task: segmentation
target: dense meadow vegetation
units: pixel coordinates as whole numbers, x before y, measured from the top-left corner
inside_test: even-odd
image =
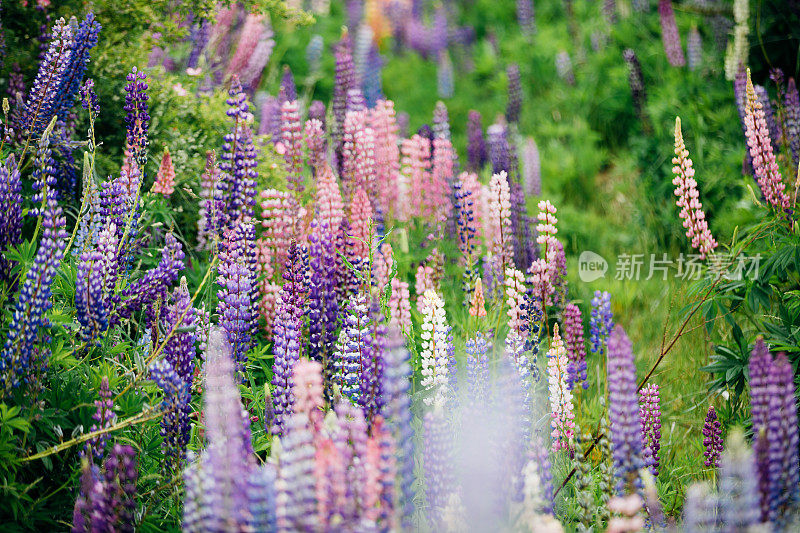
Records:
[[[796,202],[800,181],[800,2],[785,0],[247,0],[16,0],[0,9],[0,86],[4,90],[0,162],[0,531],[530,531],[640,531],[751,532],[800,530],[800,467],[797,398],[800,370],[800,240]]]

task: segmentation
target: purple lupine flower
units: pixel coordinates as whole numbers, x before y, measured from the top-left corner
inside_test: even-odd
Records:
[[[687,490],[683,513],[683,519],[682,530],[688,533],[698,533],[712,531],[716,531],[717,523],[716,513],[718,505],[718,496],[711,491],[710,485],[706,482],[701,482],[690,485]]]
[[[342,517],[344,530],[353,529],[361,520],[364,510],[367,475],[366,469],[367,435],[367,425],[361,410],[348,401],[343,401],[336,404],[335,411],[338,422],[332,433],[332,440],[339,454],[340,460],[344,467],[344,482],[348,488],[347,496],[340,509],[338,514]]]
[[[358,28],[362,19],[364,8],[364,0],[348,0],[346,4],[346,8],[348,20],[348,28],[354,30]]]
[[[164,470],[171,474],[179,472],[182,467],[190,437],[191,395],[190,391],[191,381],[186,381],[167,360],[162,359],[151,364],[150,369],[151,378],[164,391],[164,397],[161,404],[163,414],[160,433],[163,438],[162,447],[165,457]]]
[[[627,64],[629,69],[629,83],[631,91],[634,109],[641,122],[647,124],[648,120],[645,108],[647,97],[641,65],[635,53],[632,49],[628,48],[623,53],[623,57]]]
[[[32,174],[33,182],[32,189],[34,193],[32,199],[34,206],[29,210],[28,215],[34,218],[41,216],[45,200],[51,196],[57,198],[57,183],[54,166],[55,166],[55,161],[52,156],[51,142],[49,130],[46,130],[38,142],[34,163],[34,169]]]
[[[351,39],[346,31],[335,47],[335,74],[333,99],[331,103],[334,122],[331,128],[332,143],[337,154],[337,161],[341,161],[342,140],[344,129],[345,114],[348,109],[348,94],[355,86],[355,69],[353,61]]]
[[[659,0],[658,9],[660,17],[663,44],[669,63],[674,67],[681,67],[685,65],[685,60],[678,30],[675,18],[671,0]]]
[[[511,175],[511,159],[509,151],[510,149],[508,140],[506,127],[501,124],[495,123],[487,128],[487,143],[489,158],[491,162],[493,175],[504,171]]]
[[[79,91],[81,98],[81,104],[84,109],[88,110],[93,117],[98,117],[100,110],[100,104],[94,88],[95,87],[94,80],[90,78],[86,80],[84,84],[80,87]]]
[[[80,494],[76,500],[73,517],[72,533],[88,533],[92,531],[113,531],[130,532],[134,531],[134,519],[136,487],[138,476],[135,450],[130,446],[117,444],[112,449],[103,466],[102,472],[88,462],[84,462]]]
[[[297,90],[293,74],[290,67],[288,65],[284,65],[279,92],[278,100],[281,106],[286,102],[297,100]]]
[[[280,437],[282,450],[276,484],[276,515],[278,531],[314,531],[316,522],[316,482],[314,474],[315,460],[314,436],[308,425],[308,417],[303,413],[292,413],[286,418],[284,434]]]
[[[541,196],[541,166],[538,146],[533,138],[529,137],[524,146],[522,152],[522,163],[523,181],[525,188],[525,193],[530,196]]]
[[[75,96],[78,92],[88,65],[92,48],[96,46],[101,26],[96,20],[94,14],[90,12],[80,24],[73,18],[70,22],[74,39],[72,49],[61,80],[59,82],[53,105],[55,114],[62,120],[66,118],[73,105]]]
[[[346,108],[348,113],[353,111],[358,112],[366,110],[366,102],[360,88],[354,87],[348,91]]]
[[[54,25],[47,49],[41,61],[38,73],[32,86],[25,105],[22,123],[24,128],[29,131],[31,135],[42,132],[48,125],[58,110],[58,97],[60,88],[72,56],[74,41],[73,28],[61,17]]]
[[[581,312],[579,308],[573,303],[567,303],[564,310],[563,327],[563,334],[568,356],[575,372],[575,381],[581,383],[583,389],[587,389],[589,385],[587,378],[586,351],[583,335],[583,328]]]
[[[302,252],[293,239],[289,247],[285,270],[283,274],[284,282],[279,295],[279,306],[274,326],[274,356],[272,385],[273,391],[274,421],[272,431],[276,435],[281,435],[285,427],[285,419],[291,415],[294,399],[292,394],[294,366],[300,357],[302,320],[305,304],[305,294],[306,262]]]
[[[337,339],[336,331],[337,327],[338,303],[336,287],[336,259],[335,238],[326,225],[313,222],[308,236],[309,270],[308,312],[309,322],[309,339],[308,354],[311,359],[321,362],[328,360],[332,353]]]
[[[759,523],[759,508],[756,471],[754,462],[753,453],[745,439],[742,431],[737,429],[731,432],[728,438],[726,447],[722,454],[719,475],[719,483],[722,532],[727,533],[733,533],[747,530]]]
[[[382,391],[384,367],[385,367],[384,354],[386,343],[387,328],[378,298],[372,298],[370,304],[370,349],[363,351],[362,355],[360,384],[361,392],[361,406],[365,417],[370,427],[381,414],[384,404]]]
[[[515,63],[511,63],[506,69],[507,78],[508,82],[507,87],[507,104],[505,113],[506,119],[511,123],[518,123],[519,121],[522,104],[522,91],[519,66]]]
[[[471,400],[478,402],[485,402],[487,398],[489,382],[489,371],[487,354],[489,347],[486,337],[480,332],[477,332],[474,338],[466,340],[466,370],[467,374],[466,381],[467,392]]]
[[[410,394],[412,373],[409,354],[404,345],[404,340],[398,329],[389,333],[386,347],[382,388],[384,408],[384,414],[388,429],[394,437],[398,445],[397,449],[398,461],[400,525],[405,528],[411,524],[415,509],[414,500],[414,479],[415,451],[414,431],[412,425],[411,398]]]
[[[356,295],[348,302],[346,311],[334,354],[330,362],[331,367],[329,373],[343,396],[349,399],[355,404],[363,405],[361,382],[364,362],[372,359],[373,344],[370,316],[365,295]]]
[[[481,121],[481,115],[478,111],[470,110],[468,114],[467,135],[468,139],[467,144],[468,162],[469,170],[477,173],[481,171],[487,159],[486,144],[483,135],[483,131]]]
[[[424,492],[427,508],[428,520],[434,530],[440,530],[443,518],[442,514],[451,493],[452,478],[453,474],[450,469],[452,452],[450,438],[451,429],[443,411],[438,407],[424,415],[424,448],[423,459],[425,487]]]
[[[702,60],[702,39],[696,26],[692,26],[687,41],[687,47],[688,67],[690,71],[695,71],[701,66]]]
[[[308,115],[309,119],[314,119],[319,120],[322,125],[323,131],[326,127],[326,109],[325,105],[322,101],[318,100],[313,100],[309,106]]]
[[[538,382],[539,378],[539,373],[537,364],[540,342],[540,333],[543,320],[543,309],[540,296],[537,292],[534,284],[528,283],[526,287],[525,302],[525,309],[528,322],[526,326],[527,336],[525,339],[524,349],[529,355],[530,364],[533,380]]]
[[[4,395],[22,384],[29,385],[34,383],[46,366],[50,354],[49,341],[46,331],[50,324],[46,314],[52,305],[50,301],[51,286],[64,254],[67,237],[65,227],[66,221],[60,206],[54,198],[48,197],[42,218],[42,236],[33,264],[27,272],[18,295],[0,360],[0,394]]]
[[[512,242],[514,254],[514,262],[518,269],[522,271],[527,271],[532,261],[529,253],[531,249],[529,240],[530,235],[525,195],[521,184],[518,179],[510,181],[511,222],[513,237]],[[517,166],[512,163],[513,168]]]
[[[260,35],[253,51],[247,63],[240,73],[240,80],[243,85],[251,94],[257,89],[266,66],[270,58],[275,45],[274,36],[272,29],[268,23],[262,23],[261,28]]]
[[[227,113],[234,121],[231,132],[225,135],[222,150],[221,160],[219,166],[222,176],[220,185],[227,208],[227,217],[231,224],[240,219],[248,219],[253,217],[256,200],[256,188],[258,176],[257,168],[257,155],[250,128],[246,123],[249,112],[249,108],[246,95],[241,86],[238,77],[234,75],[232,79],[229,97],[226,102],[230,106]]]
[[[277,527],[276,510],[276,469],[274,464],[265,463],[251,470],[248,487],[249,510],[251,517],[249,525],[253,532],[275,532]]]
[[[249,508],[250,475],[255,465],[250,438],[249,417],[243,408],[235,376],[235,365],[223,331],[214,327],[209,335],[205,359],[205,392],[204,407],[205,433],[208,443],[205,450],[197,460],[192,460],[184,475],[188,503],[184,509],[184,528],[188,531],[212,531],[243,530],[251,519]]]
[[[12,263],[4,255],[7,249],[20,243],[22,239],[22,203],[20,175],[14,154],[10,154],[4,164],[0,165],[0,205],[4,206],[0,211],[0,281],[10,285]]]
[[[167,340],[164,349],[165,358],[184,381],[191,385],[194,375],[195,344],[197,340],[197,335],[194,328],[197,324],[197,311],[192,305],[192,301],[185,278],[181,279],[179,287],[173,293],[173,301],[162,316],[164,329],[167,334],[172,333],[171,337]]]
[[[661,427],[661,418],[659,388],[657,384],[649,384],[640,391],[639,404],[639,412],[641,428],[642,445],[645,451],[646,462],[653,476],[658,476],[660,463],[659,453],[660,449]]]
[[[602,291],[596,290],[591,301],[590,335],[591,347],[590,349],[593,354],[597,354],[602,357],[605,352],[609,336],[614,326],[613,315],[611,310],[610,295],[607,291]]]
[[[772,146],[776,147],[776,148],[780,146],[780,128],[768,93],[765,87],[760,85],[754,85],[755,94],[762,106]]]
[[[106,307],[105,281],[108,271],[106,257],[99,249],[92,249],[83,252],[80,256],[76,271],[75,304],[76,317],[81,327],[80,336],[85,340],[100,343],[100,335],[108,328],[108,311]],[[114,263],[111,267],[117,267]]]
[[[368,108],[372,109],[375,105],[377,101],[383,98],[382,81],[381,77],[384,61],[376,44],[372,44],[369,49],[366,58],[364,72],[362,78],[362,90]]]
[[[232,356],[237,364],[237,369],[243,372],[247,359],[247,352],[253,345],[253,336],[257,329],[258,322],[256,278],[257,274],[255,252],[255,231],[252,224],[239,222],[228,234],[220,254],[220,262],[217,282],[220,286],[218,293],[218,313],[220,317],[220,324],[232,349]]]
[[[705,466],[709,467],[718,468],[720,464],[720,458],[723,451],[722,430],[721,424],[717,417],[714,407],[710,406],[705,419],[702,432],[704,437],[703,444],[705,448],[704,455],[706,458],[704,462]]]
[[[103,376],[98,393],[99,399],[94,402],[96,410],[92,417],[95,422],[89,428],[90,432],[111,427],[117,418],[114,412],[114,403],[107,376]],[[99,460],[105,455],[108,436],[106,433],[88,440],[85,449],[86,454]]]
[[[516,0],[516,11],[518,23],[523,33],[527,35],[531,35],[536,32],[535,23],[535,16],[533,0]]]
[[[279,106],[278,99],[272,96],[266,96],[260,104],[261,108],[258,132],[259,135],[266,135],[271,142],[276,143],[280,140],[280,120],[281,110]]]
[[[210,35],[211,25],[209,21],[205,19],[201,19],[198,23],[193,25],[189,36],[192,46],[191,51],[187,59],[186,68],[196,68],[203,51],[208,43]]]
[[[608,24],[612,25],[616,23],[617,19],[617,9],[616,0],[604,0],[602,7],[602,12],[604,17]]]
[[[552,514],[553,510],[553,492],[551,463],[549,457],[550,443],[537,438],[534,442],[529,453],[530,459],[538,465],[538,474],[541,494],[544,502],[543,512]]]
[[[800,96],[794,78],[790,78],[788,81],[784,98],[785,129],[792,155],[793,168],[797,167],[800,156]]]
[[[609,404],[609,420],[611,425],[613,460],[618,480],[617,485],[617,493],[634,492],[639,485],[638,471],[643,466],[642,455],[642,439],[639,421],[639,412],[637,398],[636,370],[631,343],[622,327],[617,324],[609,336],[607,369]]]
[[[769,375],[772,364],[772,359],[768,349],[764,341],[760,336],[756,341],[752,351],[748,366],[749,368],[749,376],[751,412],[753,431],[757,436],[762,429],[766,429],[769,409],[769,398],[770,394],[769,385]]]
[[[126,144],[130,149],[133,157],[140,169],[144,168],[146,161],[147,138],[149,125],[148,102],[149,97],[147,93],[148,85],[145,81],[147,77],[144,71],[140,71],[135,66],[126,77],[128,82],[125,86],[126,95],[124,109],[127,113],[125,120],[127,125]]]

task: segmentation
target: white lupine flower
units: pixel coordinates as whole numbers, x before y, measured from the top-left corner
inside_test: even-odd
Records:
[[[424,315],[421,334],[422,344],[421,358],[422,364],[422,379],[421,383],[424,389],[432,393],[423,400],[428,405],[434,404],[442,405],[446,397],[448,382],[448,350],[449,344],[447,340],[448,330],[444,308],[444,301],[435,291],[429,289],[423,294],[422,311]]]

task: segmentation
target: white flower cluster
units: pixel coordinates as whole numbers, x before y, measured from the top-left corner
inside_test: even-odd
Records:
[[[424,315],[421,334],[422,344],[421,360],[422,364],[422,387],[431,393],[424,400],[427,405],[435,404],[440,405],[444,404],[448,385],[448,350],[449,344],[447,340],[448,330],[444,308],[444,301],[434,290],[425,290],[423,297],[422,310]]]

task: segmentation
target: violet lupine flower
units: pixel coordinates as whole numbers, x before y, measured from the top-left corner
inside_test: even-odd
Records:
[[[296,241],[292,240],[288,252],[285,269],[282,275],[284,282],[279,295],[279,308],[274,327],[274,343],[273,348],[275,359],[273,365],[273,398],[275,418],[272,430],[274,435],[280,435],[284,427],[284,419],[291,413],[293,402],[292,392],[294,367],[301,354],[301,338],[302,320],[306,303],[306,281],[307,261],[302,250],[298,247]]]
[[[235,365],[223,331],[215,327],[210,333],[205,358],[204,415],[207,446],[198,458],[190,457],[190,463],[184,473],[187,497],[187,503],[184,508],[184,532],[243,530],[252,519],[250,512],[250,477],[255,465],[250,438],[249,416],[243,408],[235,376]]]
[[[564,339],[571,368],[571,375],[568,379],[568,384],[571,390],[578,381],[584,390],[588,388],[589,384],[587,378],[586,351],[583,336],[583,327],[580,309],[574,303],[567,303],[564,310],[563,321]]]
[[[22,238],[22,202],[20,173],[17,166],[14,154],[10,154],[4,164],[0,165],[0,205],[5,206],[0,211],[0,281],[9,284],[11,280],[11,273],[12,263],[4,257],[5,251],[21,242]]]
[[[481,171],[487,160],[486,144],[483,135],[483,131],[481,121],[481,114],[477,111],[471,110],[468,115],[467,134],[468,139],[467,144],[468,162],[469,170],[477,173]]]
[[[335,74],[333,98],[331,106],[334,122],[331,129],[332,142],[337,154],[341,151],[342,136],[344,131],[344,123],[347,106],[348,94],[355,86],[355,69],[352,54],[352,47],[349,35],[346,31],[335,47]],[[338,156],[338,161],[342,158]]]
[[[117,418],[114,409],[113,394],[111,393],[107,376],[103,376],[98,393],[99,399],[94,402],[96,410],[92,417],[95,422],[89,428],[90,432],[111,427]],[[98,460],[102,459],[106,451],[106,445],[108,438],[108,434],[103,434],[89,440],[86,444],[85,450],[85,454]]]
[[[626,492],[633,493],[639,485],[638,472],[643,465],[642,456],[642,439],[639,421],[639,412],[637,398],[636,370],[631,343],[622,327],[617,324],[609,336],[607,369],[609,402],[609,419],[611,424],[613,459],[617,477],[617,491],[620,495]]]
[[[237,76],[233,76],[227,104],[231,107],[226,113],[235,121],[231,132],[225,135],[222,150],[221,160],[219,166],[222,173],[221,187],[227,208],[227,215],[231,224],[241,218],[248,219],[254,216],[254,210],[256,202],[256,188],[258,176],[257,168],[257,155],[250,128],[247,124],[248,112],[249,108],[246,97]]]
[[[361,384],[362,376],[362,370],[365,362],[372,359],[373,343],[370,316],[365,295],[357,295],[348,302],[347,309],[331,363],[331,374],[342,395],[358,405],[363,405]]]
[[[632,49],[628,48],[623,53],[623,57],[627,64],[629,69],[629,83],[631,91],[634,110],[646,129],[648,127],[649,121],[646,111],[647,96],[641,65],[635,53]]]
[[[132,152],[132,156],[141,172],[146,162],[147,137],[149,124],[148,103],[149,96],[147,94],[148,85],[145,80],[147,76],[143,71],[139,71],[137,67],[133,67],[131,72],[126,77],[128,82],[125,86],[126,95],[124,109],[127,113],[125,120],[127,126],[126,145]]]
[[[661,427],[661,418],[659,388],[657,384],[649,384],[639,392],[639,413],[641,428],[642,445],[644,449],[645,462],[653,476],[658,476],[660,462],[659,453],[660,449]]]
[[[759,523],[759,507],[755,465],[752,451],[747,443],[741,430],[735,429],[729,434],[725,449],[722,453],[719,475],[719,482],[721,517],[720,522],[724,525],[722,531],[726,533],[733,533],[746,530]]]
[[[55,173],[55,161],[52,156],[51,141],[51,130],[45,130],[37,145],[34,162],[34,169],[32,175],[33,180],[32,189],[34,193],[32,197],[32,201],[34,205],[28,212],[28,216],[35,218],[41,216],[45,201],[50,195],[58,199],[57,185],[57,181]]]
[[[702,431],[704,437],[703,444],[705,448],[704,455],[706,458],[704,462],[705,466],[709,467],[718,468],[720,464],[720,458],[723,451],[722,430],[721,424],[718,419],[714,407],[710,406],[706,415]]]
[[[709,230],[702,204],[699,200],[699,193],[697,189],[697,183],[694,177],[695,173],[693,163],[685,146],[682,134],[680,117],[676,117],[674,136],[675,140],[674,149],[675,157],[672,158],[674,176],[672,183],[676,186],[675,193],[677,197],[676,203],[681,209],[679,216],[683,221],[683,226],[686,230],[686,235],[692,246],[700,252],[700,258],[703,259],[715,249],[718,244]]]
[[[100,112],[100,106],[98,98],[94,88],[95,87],[94,80],[90,78],[85,81],[80,87],[79,91],[81,99],[81,104],[83,108],[89,111],[92,117],[97,117]]]
[[[47,50],[41,61],[40,67],[25,104],[22,123],[24,128],[29,131],[31,135],[39,133],[47,127],[58,110],[59,101],[58,97],[61,84],[64,79],[73,52],[74,40],[73,28],[66,22],[64,18],[60,18],[53,26],[51,35]]]
[[[130,283],[118,293],[111,297],[113,311],[109,317],[109,327],[115,326],[123,319],[130,318],[134,312],[148,307],[160,297],[163,301],[170,286],[176,281],[178,274],[184,267],[183,260],[185,256],[180,243],[170,232],[166,237],[161,259],[158,265],[146,272],[143,277]]]
[[[591,309],[590,330],[591,352],[602,357],[605,352],[609,336],[614,326],[613,317],[611,310],[610,295],[607,291],[602,291],[596,290],[591,301],[592,311]]]
[[[477,402],[485,402],[487,398],[489,383],[489,371],[487,353],[489,349],[489,345],[486,338],[481,332],[477,332],[475,337],[466,341],[466,370],[467,374],[466,381],[467,391],[470,398]]]
[[[209,250],[213,243],[220,238],[225,222],[225,216],[223,203],[221,199],[220,182],[221,176],[215,152],[209,149],[206,153],[206,163],[204,171],[200,178],[201,186],[199,197],[197,244],[199,250]]]
[[[184,277],[181,281],[179,286],[174,292],[172,297],[173,301],[162,314],[164,330],[167,334],[171,334],[164,347],[164,357],[182,379],[191,385],[195,373],[194,360],[197,335],[194,329],[198,321],[198,312],[192,305],[192,300]]]
[[[507,130],[505,126],[496,122],[487,129],[487,143],[489,158],[491,162],[493,175],[504,171],[511,174],[511,164],[510,149],[507,136]]]
[[[701,67],[702,61],[702,40],[699,32],[696,26],[692,26],[687,41],[687,47],[688,67],[690,71],[694,71]]]
[[[130,446],[117,444],[112,449],[103,466],[102,472],[88,462],[84,462],[81,480],[81,490],[74,507],[72,533],[87,533],[97,531],[118,531],[125,532],[134,530],[134,513],[136,509],[136,484],[138,476],[135,450]]]
[[[284,65],[278,97],[279,103],[282,109],[284,103],[291,101],[297,101],[297,91],[293,74],[290,67],[288,65]]]
[[[526,195],[541,196],[541,166],[538,146],[533,138],[529,137],[524,146],[522,152],[522,167],[524,188]]]
[[[49,341],[46,331],[50,324],[46,314],[53,304],[50,302],[51,286],[64,254],[68,234],[65,229],[66,220],[56,200],[50,196],[47,201],[42,218],[42,235],[38,249],[32,265],[26,274],[18,295],[0,360],[0,395],[6,395],[13,389],[23,384],[28,385],[34,383],[46,366],[50,354]]]
[[[366,103],[367,108],[372,109],[378,101],[383,98],[382,83],[381,77],[384,61],[379,52],[377,45],[372,44],[367,53],[364,72],[362,78],[361,87]]]
[[[201,19],[198,23],[194,25],[190,31],[189,39],[192,43],[192,48],[187,60],[186,68],[196,68],[202,53],[208,43],[210,35],[211,25],[209,21],[205,19]]]
[[[376,297],[370,300],[369,308],[371,328],[370,349],[362,352],[361,374],[360,378],[361,398],[361,406],[365,417],[370,426],[380,417],[384,405],[382,389],[383,382],[382,378],[384,370],[384,354],[386,343],[387,326],[381,310],[380,302]]]
[[[308,119],[315,119],[320,121],[323,132],[326,128],[326,109],[325,105],[322,101],[318,100],[313,100],[309,106],[308,113]]]
[[[309,341],[308,354],[311,359],[321,362],[327,361],[333,352],[337,337],[336,333],[337,327],[338,303],[336,287],[336,254],[334,234],[328,229],[327,225],[313,222],[308,236],[309,270],[308,312],[309,322]]]
[[[452,490],[453,473],[450,469],[452,452],[450,439],[451,429],[443,411],[439,406],[435,406],[433,410],[424,415],[424,452],[423,456],[424,476],[424,493],[428,509],[428,520],[434,530],[441,530],[442,514]]]
[[[75,96],[78,92],[88,65],[92,48],[96,46],[101,26],[96,20],[94,14],[90,12],[80,24],[73,18],[70,22],[74,39],[69,58],[67,62],[54,99],[54,112],[61,120],[65,120],[74,102]]]
[[[745,120],[746,136],[756,180],[766,201],[776,210],[785,211],[789,209],[789,198],[784,192],[785,187],[774,154],[770,138],[770,134],[761,102],[757,98],[748,68],[747,75],[746,95],[747,99]]]
[[[255,254],[255,230],[252,224],[239,222],[228,234],[220,254],[220,262],[217,282],[220,286],[218,293],[219,304],[217,311],[220,316],[220,324],[232,349],[232,355],[239,371],[243,371],[247,360],[246,352],[253,346],[252,336],[256,332],[258,323],[257,301],[258,297],[256,278],[257,274]]]
[[[272,532],[277,530],[276,507],[276,466],[267,462],[257,467],[252,469],[248,483],[248,496],[251,519],[249,525],[252,532]]]
[[[394,330],[389,334],[384,359],[384,368],[382,390],[385,416],[387,427],[397,442],[399,489],[398,494],[401,526],[405,528],[411,524],[415,508],[413,483],[414,479],[415,449],[414,431],[412,425],[411,398],[410,394],[412,374],[409,354],[404,345],[404,340],[399,331]]]
[[[172,365],[164,358],[153,363],[150,367],[151,378],[164,391],[164,397],[161,404],[163,414],[160,433],[163,438],[162,447],[165,457],[164,470],[170,474],[180,471],[185,459],[185,455],[190,436],[191,396],[190,389],[192,381],[187,381],[175,371]]]
[[[522,90],[520,78],[520,70],[518,64],[512,63],[506,69],[507,79],[508,83],[507,90],[507,104],[505,114],[506,120],[511,123],[518,123],[519,121],[522,104]]]
[[[97,248],[84,251],[80,256],[76,271],[75,303],[76,317],[81,327],[80,336],[87,341],[95,341],[99,345],[99,337],[108,328],[108,310],[106,306],[106,278],[113,273],[109,271],[117,267],[114,256],[107,257]]]
[[[463,172],[453,185],[454,197],[454,210],[456,214],[456,219],[459,251],[461,252],[461,261],[466,268],[464,279],[471,279],[473,272],[474,255],[476,247],[476,200],[480,200],[473,196],[474,190],[464,185],[466,179],[477,181],[477,177]]]
[[[658,8],[662,31],[662,38],[666,55],[670,64],[674,67],[680,67],[685,65],[685,60],[678,30],[675,18],[671,0],[659,0]]]
[[[788,81],[784,98],[785,131],[789,144],[791,150],[793,167],[797,167],[800,156],[800,96],[794,78],[790,78]]]
[[[522,32],[528,35],[534,34],[536,30],[535,25],[535,16],[533,0],[516,0],[516,8],[517,20]]]

